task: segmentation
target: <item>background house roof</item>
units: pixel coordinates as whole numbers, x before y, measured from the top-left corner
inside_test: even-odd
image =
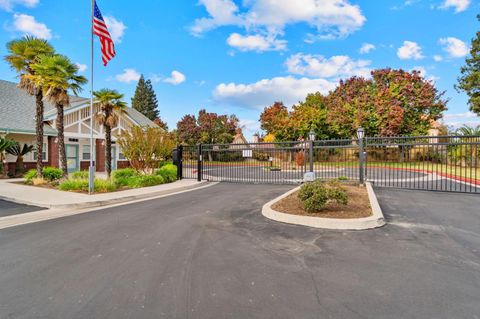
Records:
[[[35,134],[35,98],[27,94],[18,88],[16,83],[0,80],[0,132],[16,132],[30,134]],[[126,111],[127,114],[138,126],[159,127],[142,114],[133,108],[127,107]],[[90,99],[76,96],[70,96],[71,106],[65,109],[78,107],[89,103]],[[54,119],[56,114],[55,106],[45,101],[44,104],[45,109],[44,118],[49,119]],[[45,123],[44,130],[44,135],[56,135],[56,129]]]

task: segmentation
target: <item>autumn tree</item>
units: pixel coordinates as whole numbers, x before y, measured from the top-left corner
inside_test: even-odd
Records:
[[[238,127],[238,118],[234,115],[220,115],[208,112],[204,109],[199,111],[198,116],[192,115],[185,115],[177,124],[177,132],[178,140],[182,143],[190,145],[201,143],[205,144],[230,143],[234,139],[235,132]]]
[[[281,102],[276,102],[272,105],[264,108],[264,109],[260,116],[261,129],[274,136],[276,141],[282,141],[295,139],[295,127],[291,121],[290,115],[287,107]]]
[[[456,86],[457,91],[465,91],[469,98],[468,102],[470,110],[480,116],[480,31],[476,33],[476,37],[471,42],[470,56],[466,58],[466,64],[461,69],[461,75],[458,79],[458,83]],[[480,22],[480,15],[477,15],[477,18]]]
[[[447,100],[443,99],[444,92],[439,92],[431,81],[425,80],[418,71],[407,72],[402,70],[383,69],[372,71],[372,79],[353,77],[345,81],[340,81],[339,86],[326,97],[325,102],[328,110],[327,121],[332,130],[342,137],[351,137],[356,135],[356,131],[359,126],[364,127],[368,135],[392,136],[397,135],[422,135],[427,134],[432,121],[439,119],[446,108]]]

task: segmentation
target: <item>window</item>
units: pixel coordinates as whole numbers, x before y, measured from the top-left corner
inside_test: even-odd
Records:
[[[126,160],[125,156],[121,150],[119,152],[119,160]]]
[[[82,150],[82,159],[85,160],[90,160],[90,145],[83,145]]]
[[[43,143],[42,157],[42,161],[47,161],[47,144],[45,143]],[[37,159],[37,152],[35,149],[33,152],[33,160],[36,161]]]

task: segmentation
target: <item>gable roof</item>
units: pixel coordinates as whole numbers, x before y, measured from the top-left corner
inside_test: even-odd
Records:
[[[13,132],[29,134],[35,134],[35,98],[27,94],[17,87],[16,83],[0,80],[0,132]],[[126,110],[127,116],[138,125],[144,127],[159,127],[142,114],[133,108],[127,107]],[[90,99],[76,96],[70,96],[71,105],[64,111],[87,106],[90,102]],[[49,120],[54,119],[56,115],[56,110],[53,104],[44,101],[44,119]],[[44,135],[56,135],[56,130],[48,124],[44,124]]]

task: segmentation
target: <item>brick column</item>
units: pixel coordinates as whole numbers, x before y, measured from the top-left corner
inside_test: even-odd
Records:
[[[105,141],[100,139],[96,139],[95,141],[96,149],[96,156],[95,160],[96,170],[98,172],[104,172],[105,170],[105,145],[101,144]]]
[[[48,158],[48,162],[46,165],[59,168],[59,159],[58,142],[56,142],[56,137],[50,136],[48,138],[47,146],[48,152],[47,156]]]

